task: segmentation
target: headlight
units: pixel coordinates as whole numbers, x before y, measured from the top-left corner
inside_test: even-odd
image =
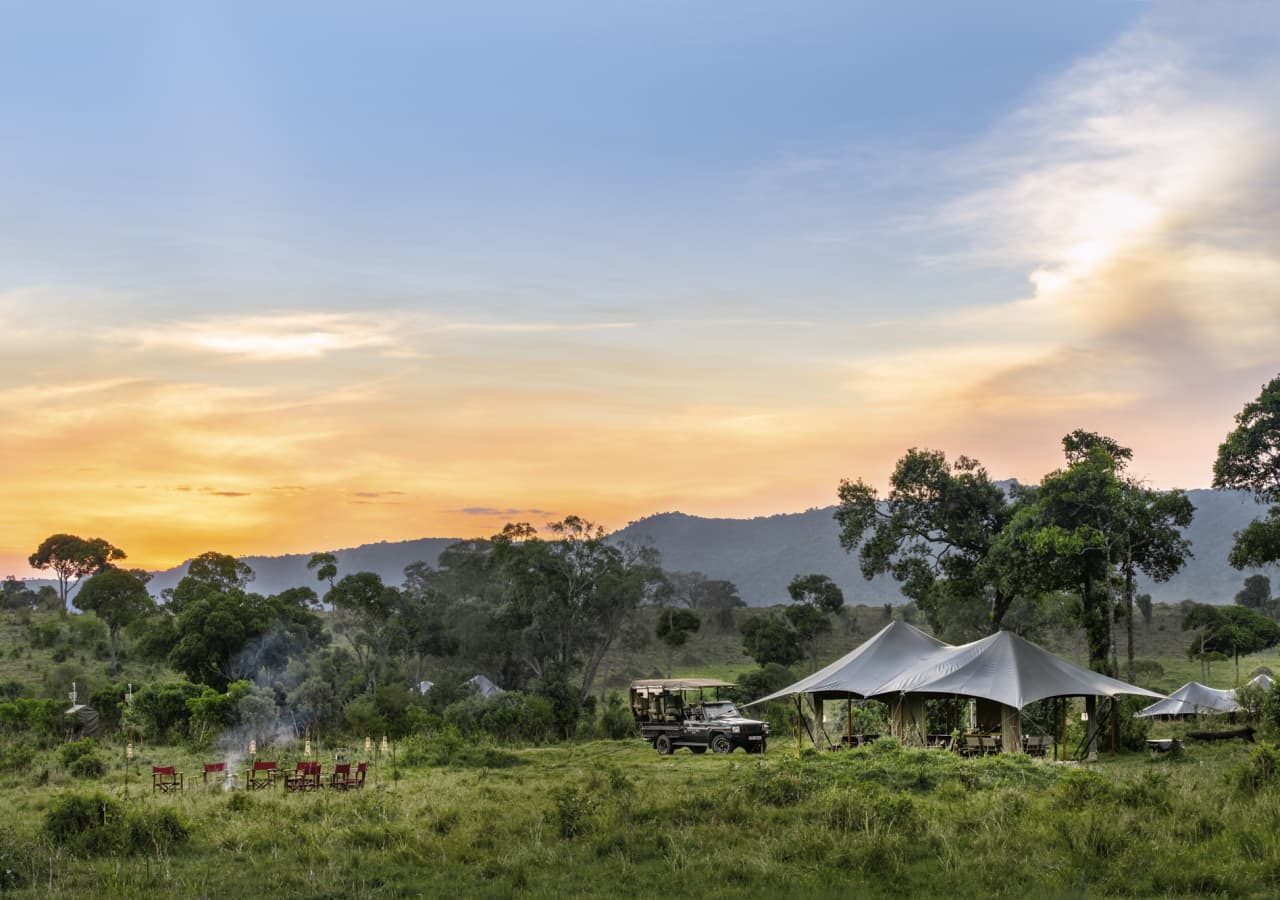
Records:
[[[732,733],[736,734],[740,732],[740,727],[738,726],[733,726],[732,729]]]

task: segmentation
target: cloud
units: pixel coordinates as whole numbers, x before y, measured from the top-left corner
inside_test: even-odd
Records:
[[[490,517],[524,515],[537,516],[553,515],[550,511],[538,508],[511,508],[481,507],[465,507],[456,511],[469,516]]]
[[[1280,109],[1273,86],[1280,82],[1280,14],[1251,4],[1248,12],[1270,21],[1252,24],[1247,36],[1225,16],[1203,14],[1189,6],[1163,6],[1099,53],[1083,59],[1033,92],[1022,107],[973,144],[951,149],[939,163],[954,185],[950,198],[913,222],[913,230],[951,241],[957,249],[928,257],[929,264],[971,271],[986,267],[1020,268],[1028,276],[1028,294],[935,313],[917,321],[917,330],[880,354],[851,362],[845,387],[869,403],[950,421],[1052,419],[1060,423],[1146,409],[1192,377],[1233,391],[1243,371],[1273,363],[1280,334],[1280,247],[1274,240],[1280,196]]]
[[[134,344],[144,349],[166,349],[271,361],[280,360],[315,359],[337,352],[360,349],[404,353],[405,349],[397,335],[396,322],[381,316],[303,312],[239,316],[220,316],[115,329],[108,332],[107,337]]]

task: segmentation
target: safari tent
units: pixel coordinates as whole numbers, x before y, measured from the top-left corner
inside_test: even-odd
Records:
[[[1226,689],[1215,689],[1193,681],[1183,685],[1163,699],[1135,713],[1135,717],[1174,716],[1227,713],[1238,711],[1240,707],[1234,690]]]
[[[872,691],[871,696],[894,705],[898,737],[909,743],[924,743],[922,700],[930,698],[961,697],[988,701],[1000,706],[1002,745],[1009,750],[1020,745],[1017,713],[1029,704],[1045,699],[1075,697],[1115,699],[1119,695],[1147,696],[1160,699],[1163,695],[1069,663],[1014,633],[1002,631],[965,645],[940,649],[926,659],[904,669]]]

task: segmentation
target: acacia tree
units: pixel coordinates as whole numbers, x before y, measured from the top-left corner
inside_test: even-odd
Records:
[[[1188,646],[1188,657],[1206,659],[1211,653],[1234,657],[1236,685],[1240,684],[1239,657],[1270,648],[1280,642],[1280,625],[1268,617],[1243,606],[1214,606],[1207,604],[1194,604],[1185,612],[1182,626],[1183,630],[1199,629],[1201,635]]]
[[[1272,504],[1265,519],[1256,519],[1235,536],[1235,542],[1229,558],[1235,568],[1256,567],[1280,560],[1280,375],[1263,386],[1257,399],[1246,404],[1235,418],[1236,426],[1220,446],[1214,466],[1213,487],[1250,491],[1259,501]]]
[[[384,585],[380,576],[371,572],[360,572],[342,577],[324,597],[333,606],[335,629],[347,639],[356,655],[366,679],[366,690],[371,692],[377,687],[389,658],[400,635],[401,617],[396,615],[401,604],[400,592],[395,588]]]
[[[691,635],[700,629],[701,620],[695,611],[674,607],[665,607],[660,611],[654,633],[667,647],[667,668],[668,678],[672,677],[674,652],[676,648],[683,646]]]
[[[838,489],[839,505],[834,515],[840,527],[839,541],[847,553],[858,552],[861,571],[867,580],[888,572],[901,586],[902,593],[921,607],[935,631],[954,638],[996,631],[1017,594],[1015,581],[1003,576],[991,557],[992,549],[1017,508],[1018,493],[1011,499],[976,460],[961,455],[952,465],[941,451],[912,448],[898,461],[890,480],[890,490],[882,502],[876,489],[861,480],[842,480]]]
[[[119,634],[122,629],[155,609],[155,604],[147,590],[146,583],[150,576],[143,572],[133,572],[109,567],[90,577],[76,596],[74,603],[81,610],[95,613],[108,627],[112,673],[118,673]]]
[[[62,607],[65,611],[69,591],[77,585],[83,577],[102,571],[112,562],[126,558],[125,552],[101,538],[84,539],[76,535],[61,533],[47,537],[27,560],[33,568],[40,570],[51,569],[57,578]]]
[[[801,640],[808,644],[812,672],[817,670],[817,636],[831,629],[830,616],[840,610],[844,604],[843,593],[830,577],[820,574],[811,574],[804,576],[796,575],[788,586],[788,592],[795,605],[787,608],[784,613]]]

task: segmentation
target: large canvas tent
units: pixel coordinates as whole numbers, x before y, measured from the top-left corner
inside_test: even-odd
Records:
[[[810,694],[817,700],[867,697],[880,685],[907,667],[928,657],[939,650],[950,646],[904,622],[895,620],[852,651],[829,665],[787,687],[745,705],[750,706],[795,695]]]
[[[1017,635],[1003,631],[964,645],[940,649],[915,665],[907,668],[875,689],[871,696],[893,704],[894,729],[902,740],[915,744],[925,741],[924,699],[931,697],[962,697],[999,704],[1002,746],[1008,751],[1021,746],[1018,712],[1031,703],[1052,698],[1076,697],[1113,699],[1122,694],[1162,698],[1160,694],[1069,663]]]
[[[1163,695],[1072,664],[1011,632],[1002,631],[965,645],[941,649],[917,664],[905,669],[873,690],[870,695],[881,699],[906,694],[984,698],[1018,710],[1035,701],[1058,697],[1090,696],[1114,698],[1119,695],[1137,695],[1162,699]]]
[[[1225,713],[1238,711],[1240,707],[1234,690],[1226,689],[1214,689],[1194,681],[1183,685],[1167,697],[1135,713],[1135,717],[1144,717]]]

